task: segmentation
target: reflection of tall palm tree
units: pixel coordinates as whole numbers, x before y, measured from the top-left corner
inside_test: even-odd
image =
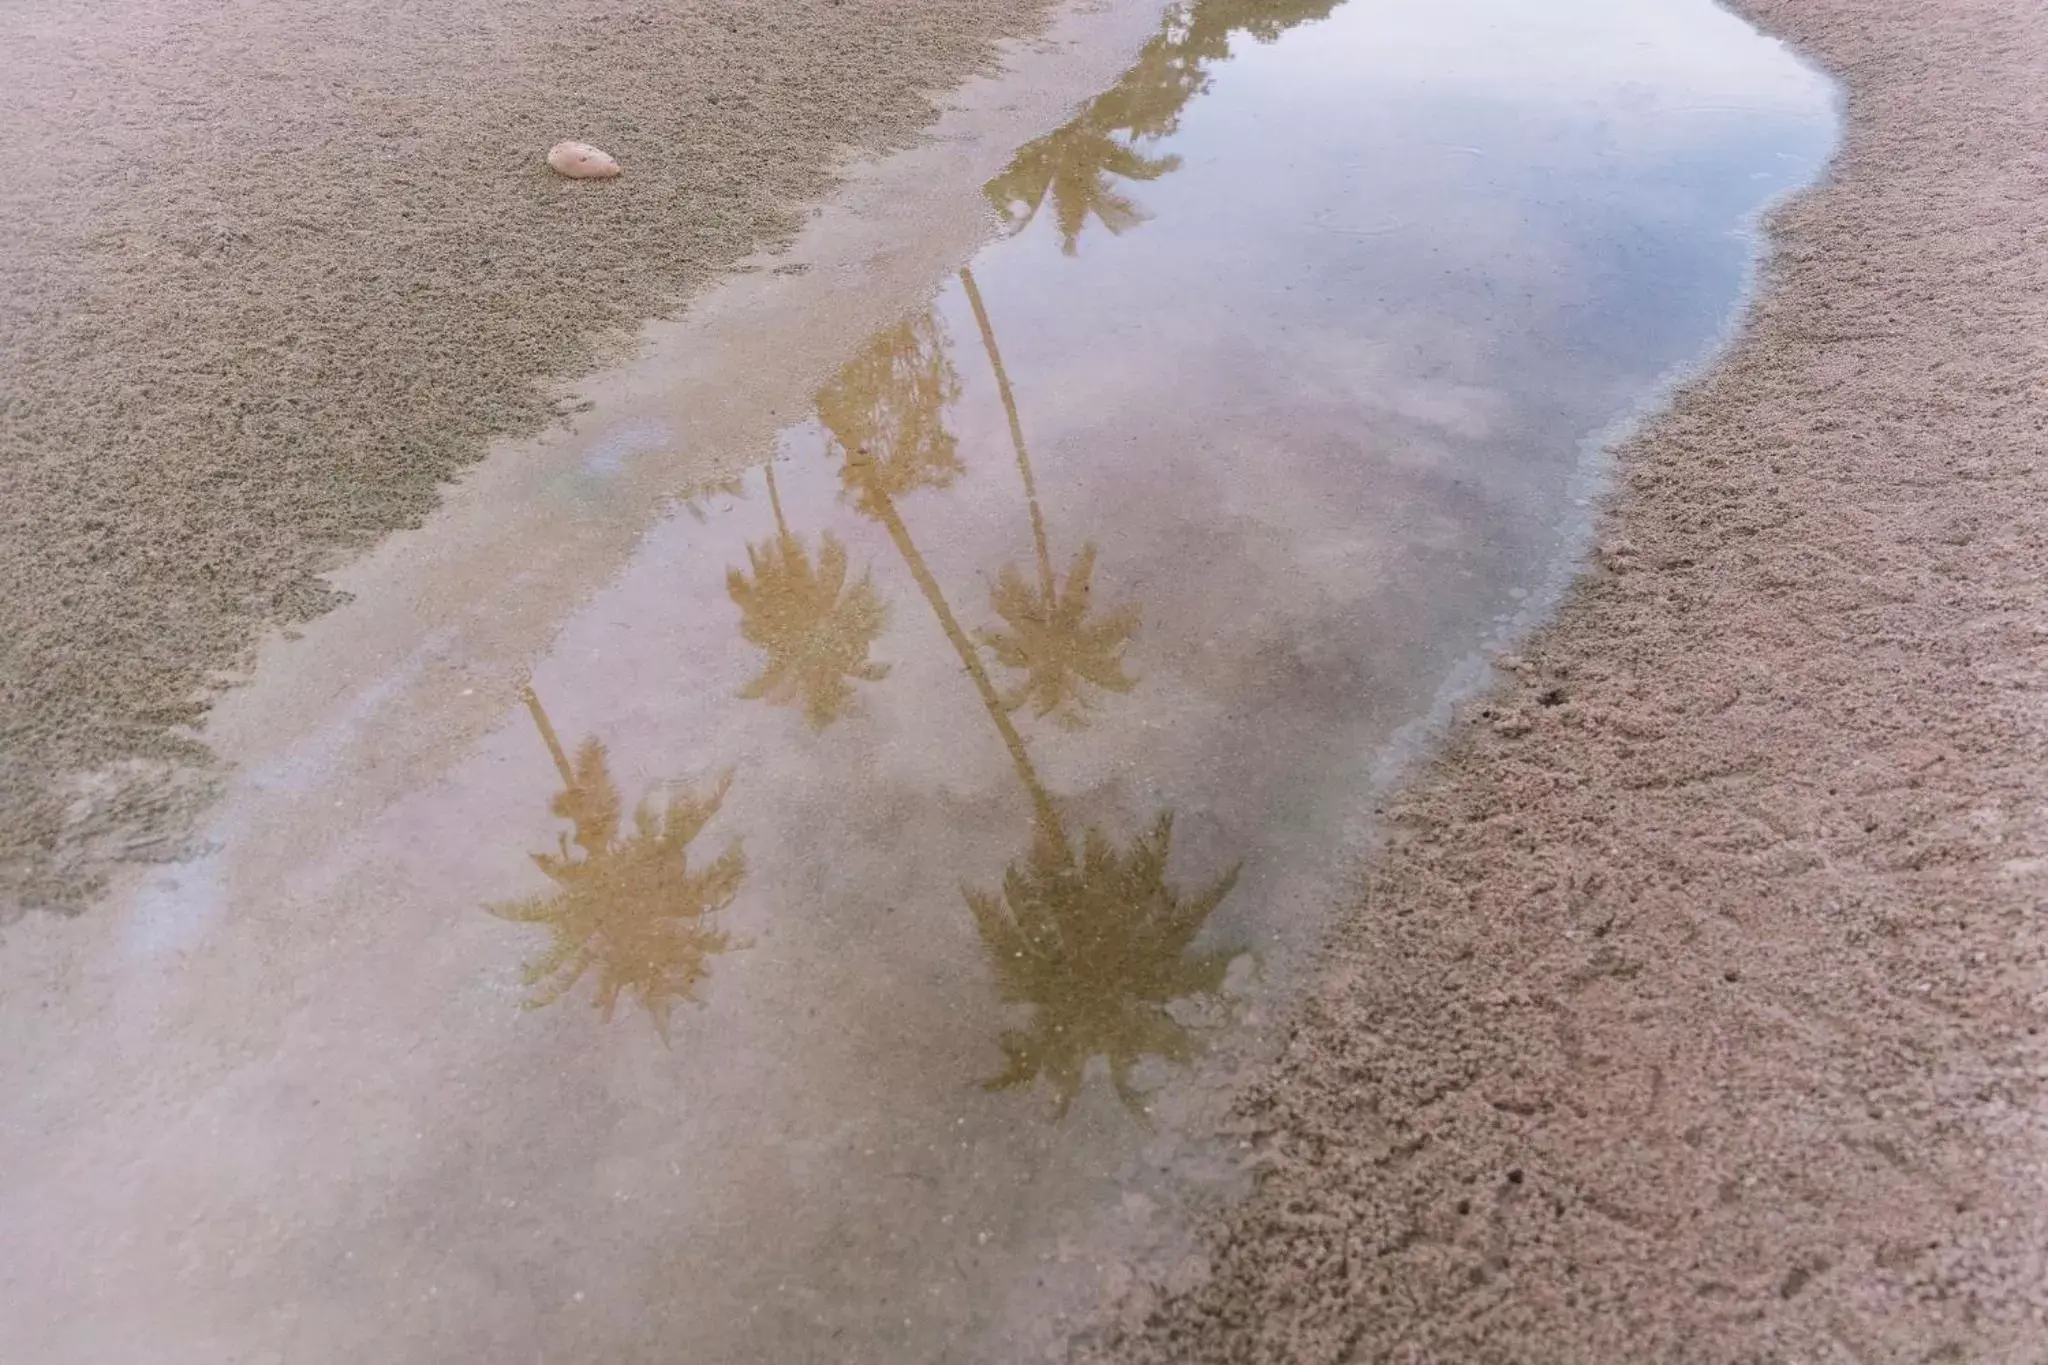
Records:
[[[1086,114],[1020,149],[1004,172],[985,186],[985,195],[1012,233],[1026,228],[1049,198],[1065,255],[1076,255],[1080,234],[1092,216],[1114,236],[1146,220],[1145,212],[1117,188],[1116,181],[1150,182],[1181,165],[1178,156],[1148,157],[1136,150],[1120,133],[1125,131]]]
[[[1241,30],[1266,43],[1297,23],[1325,17],[1340,0],[1184,0],[1165,14],[1160,30],[1121,79],[1066,126],[1021,148],[1005,171],[985,186],[985,195],[1012,231],[1022,230],[1050,198],[1065,254],[1076,254],[1079,235],[1092,216],[1114,235],[1144,220],[1144,211],[1117,188],[1116,182],[1149,183],[1182,164],[1176,155],[1151,156],[1139,147],[1174,133],[1186,102],[1209,86],[1209,67],[1228,57],[1230,34]]]
[[[536,1009],[557,1001],[595,967],[597,973],[596,1006],[608,1022],[622,993],[637,997],[666,1043],[673,1002],[696,1000],[696,987],[708,973],[708,958],[731,947],[730,937],[715,926],[715,917],[732,902],[745,875],[744,855],[736,841],[700,872],[689,868],[687,848],[716,813],[731,781],[728,772],[707,795],[672,791],[664,809],[644,799],[635,811],[632,834],[621,835],[621,801],[600,741],[587,739],[570,760],[534,692],[529,687],[524,698],[563,780],[563,790],[550,801],[551,812],[572,822],[573,835],[558,835],[557,852],[532,855],[535,863],[557,886],[553,893],[486,907],[501,919],[547,926],[552,938],[548,949],[523,969],[525,984],[539,989],[525,1004]]]
[[[777,528],[774,539],[747,546],[752,578],[737,568],[728,570],[728,595],[741,611],[743,638],[768,653],[764,671],[739,694],[743,699],[764,699],[775,705],[802,704],[811,728],[821,730],[845,714],[855,697],[848,679],[873,682],[887,677],[888,665],[869,661],[868,652],[886,624],[886,608],[873,589],[868,572],[849,586],[847,550],[829,531],[822,534],[817,566],[813,566],[801,541],[787,527],[771,460],[765,472]]]
[[[1234,950],[1189,951],[1207,918],[1236,882],[1236,867],[1205,891],[1183,901],[1164,882],[1172,819],[1163,815],[1149,836],[1140,836],[1129,855],[1119,855],[1101,831],[1088,829],[1078,858],[1010,713],[887,494],[878,497],[875,507],[975,686],[1033,803],[1035,836],[1029,856],[1006,872],[1001,897],[965,892],[991,958],[1003,1000],[1034,1008],[1030,1028],[1007,1031],[1000,1040],[1009,1064],[986,1088],[1007,1090],[1045,1075],[1054,1087],[1061,1116],[1080,1089],[1090,1057],[1105,1056],[1119,1097],[1141,1117],[1145,1108],[1131,1081],[1131,1068],[1144,1054],[1182,1062],[1197,1051],[1197,1036],[1169,1011],[1174,1001],[1219,990]]]
[[[1176,1001],[1219,989],[1232,952],[1193,953],[1192,946],[1208,916],[1235,883],[1235,868],[1206,891],[1182,900],[1164,882],[1171,824],[1167,816],[1123,855],[1098,830],[1088,829],[1077,857],[1053,800],[999,691],[903,520],[891,480],[850,480],[863,510],[883,524],[968,675],[1033,805],[1034,843],[1028,858],[1008,871],[999,897],[966,892],[1006,1001],[1034,1009],[1030,1027],[1003,1034],[1006,1069],[986,1085],[1007,1089],[1046,1075],[1063,1114],[1082,1083],[1089,1058],[1105,1056],[1119,1097],[1136,1112],[1144,1112],[1130,1070],[1146,1054],[1177,1062],[1193,1055],[1197,1038],[1168,1008]],[[830,391],[839,410],[831,421],[870,431],[882,425],[864,414],[869,410],[909,411],[932,390],[877,393],[862,386],[902,370],[868,365],[843,374]],[[932,411],[907,424],[922,433],[942,429],[940,412]],[[871,465],[892,467],[886,449]],[[841,436],[842,458],[858,450]]]
[[[816,396],[818,414],[827,434],[828,452],[842,459],[843,494],[863,513],[875,515],[877,497],[900,498],[920,488],[945,488],[962,470],[955,439],[944,423],[944,409],[960,395],[945,331],[935,311],[930,310],[880,333]]]
[[[984,630],[977,635],[1003,665],[1026,675],[1002,700],[1011,711],[1031,700],[1039,717],[1050,717],[1070,730],[1083,727],[1095,703],[1087,687],[1126,693],[1134,682],[1122,669],[1122,653],[1140,623],[1136,608],[1126,606],[1093,623],[1088,618],[1095,545],[1085,544],[1068,576],[1064,592],[1057,585],[1044,521],[1015,398],[984,302],[970,268],[959,272],[998,386],[1029,507],[1038,571],[1036,590],[1014,565],[1005,565],[991,594],[992,607],[1010,628],[1006,631]]]

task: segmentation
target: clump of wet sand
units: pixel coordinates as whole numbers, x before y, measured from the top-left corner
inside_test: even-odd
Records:
[[[459,0],[434,7],[365,0],[285,8],[233,0],[224,5],[70,7],[12,14],[0,52],[0,119],[10,171],[0,187],[8,233],[0,248],[0,432],[7,474],[0,516],[0,924],[24,906],[77,907],[114,860],[173,854],[207,785],[196,725],[262,630],[315,615],[333,602],[319,575],[383,534],[422,522],[443,483],[481,456],[490,437],[534,432],[551,418],[545,378],[575,375],[702,282],[791,231],[845,149],[901,143],[931,116],[927,97],[990,61],[992,40],[1029,28],[1042,0],[735,0],[717,5]],[[632,168],[617,180],[568,181],[543,158],[563,138],[594,142]]]
[[[1846,83],[1848,134],[1829,183],[1778,212],[1766,289],[1735,352],[1622,451],[1602,550],[1566,606],[1390,816],[1391,839],[1277,1062],[1237,1114],[1264,1174],[1255,1197],[1211,1228],[1208,1282],[1160,1301],[1140,1294],[1086,1358],[1127,1362],[2033,1360],[2048,1340],[2048,1148],[2037,1118],[2048,1099],[2048,707],[2048,248],[2048,11],[2009,0],[1914,8],[1851,0],[1743,0],[1760,25],[1799,44]]]

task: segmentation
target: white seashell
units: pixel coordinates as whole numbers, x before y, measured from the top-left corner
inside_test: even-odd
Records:
[[[621,169],[615,159],[604,151],[585,143],[574,141],[564,141],[555,145],[548,154],[547,161],[550,167],[563,176],[582,179],[612,178],[620,175]]]

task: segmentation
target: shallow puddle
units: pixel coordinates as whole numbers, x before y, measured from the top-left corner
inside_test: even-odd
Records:
[[[1194,1],[1174,10],[1122,79],[987,186],[1002,236],[844,363],[762,466],[681,493],[620,574],[567,619],[521,691],[485,689],[491,728],[443,772],[394,801],[344,808],[260,903],[240,904],[233,843],[140,896],[117,953],[181,956],[171,986],[107,1006],[103,1062],[17,1087],[9,1151],[7,1289],[22,1359],[1014,1360],[1052,1353],[1087,1313],[1199,1275],[1188,1219],[1240,1187],[1257,1155],[1223,1125],[1228,1097],[1349,884],[1381,783],[1493,648],[1555,593],[1598,487],[1598,442],[1730,323],[1754,256],[1753,214],[1815,173],[1833,137],[1828,89],[1782,50],[1703,2]],[[572,497],[599,497],[657,437],[622,423],[568,472]],[[296,801],[348,747],[336,738],[247,778],[254,801]],[[63,1037],[70,984],[36,1026]],[[361,716],[404,678],[360,683]]]

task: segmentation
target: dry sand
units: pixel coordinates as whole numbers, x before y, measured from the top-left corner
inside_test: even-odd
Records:
[[[8,169],[0,188],[0,459],[0,924],[26,906],[78,907],[114,859],[176,853],[208,759],[192,728],[263,628],[316,614],[332,599],[318,575],[390,530],[420,524],[443,482],[480,457],[491,435],[531,432],[551,418],[545,377],[574,377],[648,318],[761,245],[789,237],[846,149],[901,143],[931,116],[927,97],[989,61],[992,40],[1030,27],[1041,0],[747,0],[665,6],[625,0],[349,0],[284,8],[244,0],[174,0],[174,4],[14,9],[0,44],[0,126]],[[564,136],[592,140],[624,162],[622,180],[580,184],[551,175],[541,157]]]
[[[1391,842],[1275,1069],[1239,1111],[1265,1167],[1258,1195],[1214,1229],[1207,1285],[1159,1303],[1138,1296],[1101,1356],[1131,1362],[1543,1361],[2043,1362],[2048,1347],[2048,690],[2048,9],[2026,0],[1900,6],[1866,0],[1744,0],[1757,23],[1799,45],[1846,84],[1850,126],[1830,183],[1779,212],[1766,292],[1734,353],[1624,449],[1599,564],[1390,818]]]

